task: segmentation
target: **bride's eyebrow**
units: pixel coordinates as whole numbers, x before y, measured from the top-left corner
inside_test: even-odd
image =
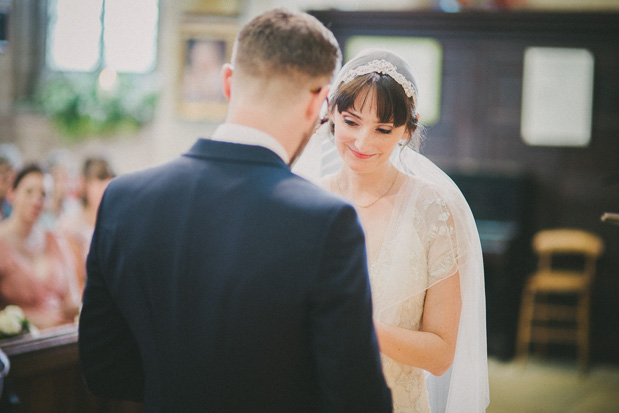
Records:
[[[358,119],[361,119],[361,116],[353,112],[352,113],[350,109],[342,112],[344,114],[346,114]]]
[[[355,109],[348,109],[348,110],[341,111],[342,115],[345,115],[353,117],[359,120],[362,120],[362,117],[354,112],[350,111]],[[385,122],[387,123],[381,122],[377,122],[377,124],[381,126],[385,126],[394,127],[394,126],[393,122]]]

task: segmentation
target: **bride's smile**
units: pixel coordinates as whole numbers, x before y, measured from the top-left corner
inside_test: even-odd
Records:
[[[372,158],[375,154],[363,154],[353,149],[349,146],[347,146],[349,150],[353,153],[353,155],[361,159],[368,159]]]

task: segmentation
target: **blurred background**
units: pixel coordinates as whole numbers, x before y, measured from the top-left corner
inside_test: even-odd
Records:
[[[160,164],[185,152],[198,137],[207,137],[225,117],[226,102],[218,86],[220,65],[229,60],[234,38],[240,26],[264,10],[280,6],[309,11],[331,28],[348,58],[364,47],[388,47],[403,55],[413,66],[420,90],[421,120],[427,128],[421,151],[449,173],[468,199],[476,219],[484,251],[491,386],[491,412],[619,412],[619,301],[619,227],[601,215],[619,213],[619,0],[387,0],[377,1],[327,0],[0,0],[0,175],[3,161],[15,171],[34,161],[45,167],[45,184],[51,194],[62,178],[65,197],[78,199],[80,174],[86,159],[101,158],[109,162],[109,177]],[[540,229],[573,227],[597,234],[605,247],[598,260],[589,292],[589,350],[585,369],[576,342],[530,346],[535,352],[526,362],[516,354],[523,287],[539,262],[531,241]],[[26,337],[0,344],[13,362],[11,392],[14,411],[140,411],[137,405],[107,403],[86,397],[76,369],[75,327],[40,335],[34,349]],[[63,176],[53,175],[55,165],[63,165]]]

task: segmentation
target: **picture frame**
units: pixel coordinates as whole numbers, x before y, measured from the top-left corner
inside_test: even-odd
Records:
[[[235,16],[239,15],[241,8],[241,0],[184,0],[182,7],[184,12],[193,14],[212,15],[218,15]]]
[[[521,121],[521,137],[526,144],[532,146],[563,147],[588,147],[592,137],[595,60],[593,51],[583,48],[547,47],[528,47],[524,52]]]
[[[178,80],[177,85],[177,109],[180,118],[193,121],[222,121],[225,117],[227,109],[227,100],[223,93],[221,82],[221,68],[223,64],[230,61],[235,38],[238,30],[238,26],[235,21],[221,20],[202,20],[185,22],[181,25],[180,36]]]

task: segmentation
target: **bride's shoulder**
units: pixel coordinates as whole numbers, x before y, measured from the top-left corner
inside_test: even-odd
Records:
[[[408,195],[409,202],[411,202],[419,207],[426,209],[428,205],[435,203],[439,204],[447,204],[452,197],[446,189],[435,183],[422,177],[412,175],[408,175],[406,183],[404,187]]]
[[[426,178],[415,175],[406,175],[406,183],[407,187],[410,191],[414,191],[418,193],[424,193],[440,191],[440,187]]]

